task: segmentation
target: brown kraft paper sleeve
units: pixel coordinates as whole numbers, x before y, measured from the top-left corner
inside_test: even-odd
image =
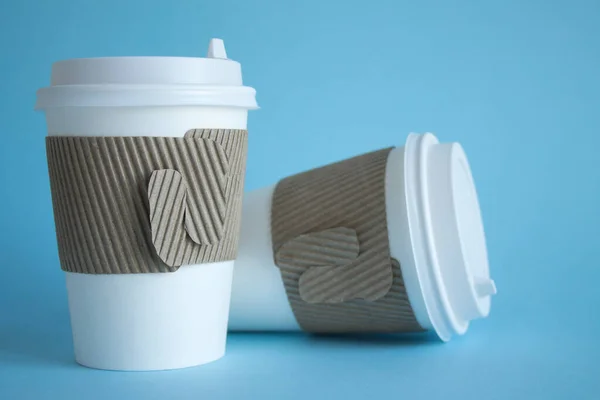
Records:
[[[306,331],[325,333],[348,332],[407,332],[423,330],[416,320],[405,289],[399,262],[390,256],[385,199],[385,172],[388,155],[393,149],[389,148],[362,155],[286,178],[279,182],[273,194],[271,213],[271,223],[274,260],[280,270],[290,305],[301,328]]]
[[[183,138],[159,137],[47,137],[46,143],[59,254],[62,270],[90,274],[114,274],[172,272],[184,265],[232,260],[236,258],[241,218],[241,207],[247,148],[247,130],[196,129],[188,131]]]

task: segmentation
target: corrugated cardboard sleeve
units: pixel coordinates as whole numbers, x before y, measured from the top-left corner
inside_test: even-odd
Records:
[[[301,328],[306,331],[327,333],[344,332],[400,332],[423,331],[415,317],[405,289],[399,262],[390,257],[385,198],[385,169],[391,147],[356,157],[286,178],[279,182],[273,194],[271,213],[271,224],[274,259],[281,272],[282,278],[292,310]]]
[[[198,129],[187,132],[184,138],[158,137],[48,137],[46,143],[60,261],[63,270],[71,272],[102,274],[173,272],[183,265],[232,260],[236,258],[241,217],[241,205],[246,162],[247,132],[243,130]],[[180,197],[163,197],[161,205],[169,219],[163,219],[161,227],[168,226],[173,233],[166,236],[168,242],[154,243],[150,216],[149,185],[152,175],[164,170],[174,170],[180,175],[182,188],[179,192]],[[180,201],[183,192],[186,204],[168,204],[163,201]],[[162,245],[164,250],[165,262],[157,252]]]

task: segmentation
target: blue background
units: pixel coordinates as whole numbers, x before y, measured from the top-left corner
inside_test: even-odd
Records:
[[[0,227],[0,398],[142,398],[146,399],[295,398],[459,398],[463,399],[600,398],[600,211],[600,1],[317,1],[60,1],[4,0],[0,6]],[[445,345],[432,341],[386,337],[315,338],[305,335],[230,335],[227,357],[203,367],[160,373],[120,373],[90,370],[74,364],[63,274],[59,268],[44,147],[45,124],[42,115],[32,112],[36,89],[48,85],[51,62],[74,57],[134,55],[203,56],[210,37],[223,37],[230,57],[242,61],[245,83],[256,88],[262,109],[251,114],[247,190],[271,184],[289,174],[371,150],[402,143],[408,132],[435,132],[441,140],[461,142],[469,156],[480,197],[488,241],[492,272],[499,289],[490,318],[473,323],[468,334]]]

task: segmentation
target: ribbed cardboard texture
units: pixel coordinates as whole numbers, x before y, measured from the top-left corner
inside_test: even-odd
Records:
[[[198,129],[187,132],[184,138],[148,137],[47,137],[46,144],[61,269],[71,272],[102,274],[173,272],[183,265],[232,260],[236,258],[241,217],[241,207],[247,148],[247,132],[243,130]],[[153,203],[153,212],[160,210],[164,219],[152,231],[149,186],[153,173],[161,174],[165,170],[178,171],[185,203],[177,203],[181,198],[172,197],[168,190],[164,193],[159,207]],[[157,248],[166,262],[159,256]]]
[[[383,297],[389,290],[392,284],[393,276],[391,265],[382,263],[378,263],[366,269],[365,258],[372,256],[368,251],[359,256],[360,248],[356,231],[348,228],[336,228],[303,235],[291,240],[280,247],[276,254],[276,264],[290,264],[307,268],[299,278],[299,292],[301,299],[309,303],[338,303],[354,299],[361,299],[373,301]],[[323,287],[323,282],[329,283],[328,287]]]
[[[284,285],[294,314],[302,329],[311,332],[405,332],[422,330],[415,317],[406,292],[399,263],[390,257],[385,200],[385,168],[391,147],[356,157],[286,178],[279,182],[273,194],[271,210],[271,223],[274,259],[281,272]],[[354,233],[357,239],[358,251],[352,237]]]

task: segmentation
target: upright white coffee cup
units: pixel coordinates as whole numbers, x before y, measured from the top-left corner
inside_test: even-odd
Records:
[[[48,136],[152,136],[181,137],[191,128],[247,129],[247,110],[257,108],[254,89],[242,85],[241,64],[228,59],[221,39],[211,39],[207,58],[159,57],[115,57],[65,60],[55,63],[52,69],[51,86],[39,90],[36,108],[45,111]],[[234,261],[227,261],[182,267],[175,273],[96,275],[65,272],[76,362],[88,367],[116,370],[161,370],[189,367],[216,360],[224,355]]]
[[[477,195],[466,155],[458,143],[440,144],[433,134],[418,135],[411,133],[403,147],[398,147],[391,151],[386,166],[385,188],[387,221],[391,256],[399,261],[409,300],[418,322],[424,329],[434,330],[442,340],[447,341],[454,335],[465,333],[471,320],[488,316],[490,309],[490,296],[496,293],[495,283],[490,279],[485,237]],[[280,272],[274,261],[270,227],[271,200],[276,185],[245,194],[241,238],[234,276],[229,326],[229,330],[256,331],[287,331],[300,329],[287,298]]]

